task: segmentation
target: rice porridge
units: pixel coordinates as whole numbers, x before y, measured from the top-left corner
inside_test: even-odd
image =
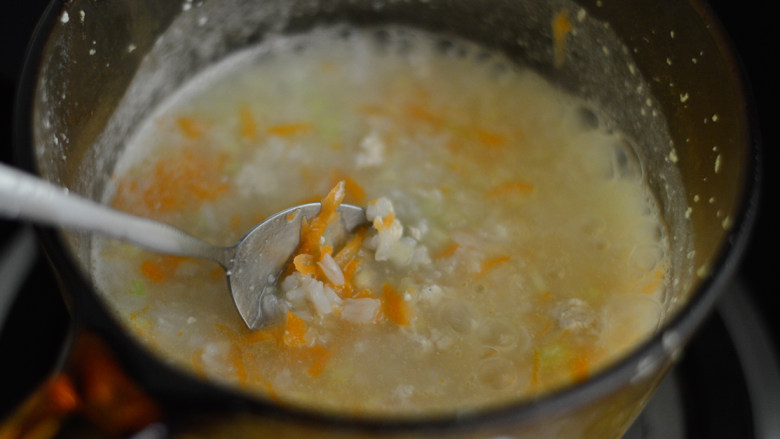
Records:
[[[234,307],[221,269],[211,262],[154,254],[117,241],[99,240],[93,246],[93,280],[123,322],[152,350],[202,378],[228,383],[284,403],[364,414],[407,414],[468,410],[533,396],[588,377],[654,331],[661,320],[667,284],[668,253],[665,229],[628,141],[587,103],[565,94],[536,74],[474,44],[395,27],[365,30],[337,27],[269,39],[261,46],[231,57],[198,77],[153,114],[130,142],[116,169],[104,200],[119,209],[170,223],[215,245],[231,245],[261,219],[292,205],[323,200],[327,208],[342,202],[365,206],[370,224],[352,235],[336,237],[324,231],[333,217],[322,214],[303,231],[303,243],[276,290],[278,315],[268,328],[249,332]]]

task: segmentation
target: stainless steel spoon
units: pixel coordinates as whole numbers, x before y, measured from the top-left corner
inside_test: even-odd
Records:
[[[252,228],[234,245],[227,247],[217,247],[200,240],[170,225],[120,212],[86,198],[71,193],[66,189],[0,163],[0,215],[13,219],[24,219],[47,225],[99,233],[131,243],[159,253],[209,259],[217,262],[225,270],[231,295],[239,313],[250,330],[260,329],[270,321],[275,309],[275,285],[284,266],[299,244],[302,218],[310,219],[320,211],[321,203],[311,203],[288,208],[271,216]],[[342,204],[339,208],[342,225],[347,232],[367,222],[364,210],[354,205]]]

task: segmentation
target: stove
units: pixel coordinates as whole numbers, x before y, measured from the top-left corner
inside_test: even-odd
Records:
[[[778,248],[777,215],[766,207],[773,201],[772,189],[776,186],[777,175],[764,175],[761,211],[741,269],[730,287],[722,297],[715,312],[699,331],[646,408],[628,432],[624,439],[744,438],[780,439],[780,366],[778,362],[780,323],[773,315],[780,307],[780,295],[773,276],[777,269],[773,250]],[[70,327],[70,319],[57,287],[57,281],[37,245],[35,235],[30,226],[0,220],[0,359],[0,389],[0,420],[61,363]],[[773,123],[777,95],[770,93],[779,74],[774,66],[770,67],[772,48],[765,39],[770,34],[770,14],[762,13],[759,0],[710,0],[711,5],[733,40],[751,83],[759,116],[765,127]],[[40,0],[29,0],[25,2],[13,2],[0,17],[1,53],[0,74],[0,161],[11,162],[11,119],[15,86],[19,76],[26,43],[47,2]],[[765,164],[777,163],[777,135],[765,128],[763,159]],[[147,437],[164,437],[159,429],[145,432]]]

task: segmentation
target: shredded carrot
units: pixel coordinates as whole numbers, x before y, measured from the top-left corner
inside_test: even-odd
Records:
[[[293,263],[295,270],[299,272],[304,275],[309,275],[314,276],[316,273],[316,265],[313,258],[310,254],[305,254],[303,253],[298,255],[293,258]]]
[[[484,146],[492,148],[499,148],[505,146],[506,142],[506,138],[503,135],[482,129],[477,129],[476,134],[477,138]]]
[[[526,195],[530,194],[535,190],[534,186],[524,181],[518,180],[513,180],[500,184],[488,192],[488,196],[491,198],[503,197],[513,195]]]
[[[647,284],[643,290],[642,289],[642,293],[648,295],[652,294],[657,291],[658,291],[662,284],[660,281],[656,280]]]
[[[553,17],[552,23],[554,58],[554,66],[560,68],[565,63],[566,37],[572,30],[572,26],[568,16],[568,8],[564,8]]]
[[[327,228],[336,216],[338,207],[341,203],[345,195],[344,183],[342,180],[334,187],[322,201],[322,205],[319,213],[309,221],[303,221],[301,228],[301,241],[297,253],[310,254],[319,258],[319,250],[320,242]]]
[[[268,395],[272,400],[277,402],[281,402],[281,397],[280,399],[278,395],[272,384],[268,379],[258,378],[256,381],[264,387]]]
[[[410,317],[411,311],[408,305],[400,294],[389,284],[384,284],[383,287],[382,309],[386,317],[399,325],[405,326],[410,324]]]
[[[433,113],[429,110],[421,105],[415,104],[407,104],[404,108],[406,114],[410,117],[416,120],[426,123],[435,127],[440,127],[444,125],[444,120],[439,116]]]
[[[577,352],[574,357],[572,361],[571,367],[573,376],[575,381],[579,382],[584,381],[588,377],[590,369],[590,360],[586,353],[581,352]]]
[[[373,222],[373,225],[376,230],[381,232],[381,231],[389,229],[392,225],[395,219],[395,215],[392,212],[383,218],[376,217]]]
[[[284,124],[280,124],[269,127],[266,131],[268,135],[282,137],[292,137],[298,135],[305,134],[313,129],[313,125],[309,123],[288,123]]]
[[[176,155],[161,160],[156,164],[153,174],[142,195],[144,204],[150,211],[169,212],[181,209],[190,204],[201,204],[205,201],[211,201],[229,190],[229,186],[223,179],[221,171],[227,156],[220,154],[196,153],[187,148]]]
[[[248,333],[243,336],[243,342],[247,343],[270,342],[268,341],[277,342],[281,342],[283,334],[281,325],[273,325],[262,329]]]
[[[314,358],[308,372],[310,375],[315,377],[321,375],[331,357],[332,352],[323,347],[319,345],[316,345],[309,349],[310,355]]]
[[[342,270],[344,277],[344,284],[340,286],[336,287],[336,291],[339,296],[343,299],[353,297],[355,294],[355,289],[353,282],[354,275],[358,268],[360,263],[360,259],[354,258],[348,262]]]
[[[132,322],[138,327],[138,320],[141,314],[143,314],[149,310],[149,306],[146,306],[137,312],[133,312],[129,313],[129,317]]]
[[[239,384],[244,385],[247,383],[247,371],[243,360],[243,356],[242,351],[240,347],[237,343],[233,342],[230,349],[229,354],[229,359]]]
[[[457,242],[452,242],[446,247],[434,255],[434,259],[440,259],[447,258],[453,256],[460,247]]]
[[[240,130],[240,137],[250,140],[256,140],[258,136],[258,130],[251,111],[247,105],[242,105],[239,110]]]
[[[506,256],[501,256],[493,258],[488,260],[483,263],[479,272],[476,276],[482,276],[486,275],[489,271],[493,269],[497,266],[509,261],[511,257],[508,255],[504,255]]]
[[[145,277],[153,282],[158,283],[164,282],[166,279],[166,275],[160,268],[160,267],[150,260],[147,260],[142,263],[141,268],[141,272]]]
[[[307,330],[307,326],[305,321],[292,312],[288,311],[285,323],[282,341],[285,346],[294,347],[305,345],[305,337]]]
[[[337,185],[339,181],[344,181],[346,194],[344,201],[350,203],[361,205],[365,204],[366,198],[366,193],[363,187],[353,178],[340,171],[335,171],[333,178],[333,185]]]
[[[349,263],[356,257],[364,241],[367,231],[366,227],[361,227],[356,231],[352,237],[339,251],[333,258],[343,271]]]
[[[141,273],[152,282],[159,283],[166,281],[170,275],[179,265],[184,258],[176,256],[166,255],[160,255],[144,261],[141,266]]]
[[[201,123],[190,117],[179,117],[176,122],[178,127],[185,137],[192,139],[199,138],[203,136],[205,132],[205,128]]]

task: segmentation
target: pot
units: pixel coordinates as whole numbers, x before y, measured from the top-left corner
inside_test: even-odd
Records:
[[[26,169],[85,196],[99,200],[124,143],[148,112],[201,70],[233,52],[259,43],[270,33],[300,32],[323,23],[348,22],[358,26],[398,23],[465,38],[503,52],[511,59],[532,67],[560,87],[597,105],[630,139],[668,227],[672,251],[673,290],[667,305],[668,317],[656,334],[617,362],[581,382],[531,400],[521,400],[499,407],[466,413],[406,418],[359,418],[282,405],[201,379],[172,367],[145,348],[119,324],[92,285],[89,276],[90,236],[38,228],[45,252],[58,273],[66,300],[81,330],[101,334],[131,377],[156,399],[186,417],[194,411],[220,412],[199,428],[229,427],[235,433],[364,437],[380,433],[390,436],[495,437],[618,437],[623,434],[708,313],[737,265],[756,209],[757,152],[750,107],[734,54],[709,9],[700,0],[609,2],[583,0],[578,5],[562,0],[516,1],[423,0],[358,2],[346,0],[246,0],[198,1],[120,0],[112,2],[52,1],[38,27],[28,55],[16,113],[18,163]],[[550,19],[565,8],[576,23],[577,36],[568,39],[562,61],[555,51]]]

